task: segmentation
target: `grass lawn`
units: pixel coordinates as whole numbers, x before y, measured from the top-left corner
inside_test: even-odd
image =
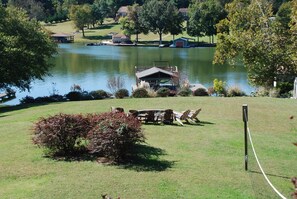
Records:
[[[106,19],[103,25],[99,26],[99,27],[94,29],[90,28],[91,29],[85,29],[85,38],[82,37],[82,31],[76,32],[72,21],[68,21],[60,23],[51,24],[49,25],[45,25],[45,28],[55,33],[75,33],[75,42],[89,43],[92,42],[100,42],[103,40],[111,40],[111,37],[107,35],[112,32],[121,33],[122,33],[121,27],[120,24],[114,22],[113,19]],[[159,40],[159,36],[160,35],[151,33],[147,35],[141,34],[139,36],[139,42],[148,42],[146,41],[152,42],[153,40],[157,45]],[[162,37],[163,41],[167,42],[172,40],[172,35],[168,34],[164,34]],[[186,32],[185,30],[184,33],[179,35],[175,36],[175,38],[184,37],[192,38],[197,40],[197,38],[189,36]],[[200,43],[201,42],[209,42],[209,37],[203,37],[199,38]],[[134,41],[136,37],[135,35],[131,35],[131,40]]]
[[[263,167],[272,182],[280,192],[289,198],[294,189],[289,179],[297,174],[297,148],[292,143],[297,141],[297,104],[295,99],[258,98],[243,97],[239,98],[191,97],[171,97],[173,98],[121,99],[57,103],[43,105],[11,107],[0,107],[0,198],[34,198],[38,199],[59,198],[100,198],[100,195],[106,193],[116,199],[119,195],[122,199],[183,198],[188,199],[211,198],[278,198],[266,185],[253,162],[251,155],[251,163],[249,172],[244,171],[244,158],[242,110],[242,104],[248,103],[249,107],[249,124],[254,140],[254,144]],[[186,125],[182,127],[175,125],[142,125],[147,141],[147,150],[150,154],[143,161],[133,165],[123,165],[115,166],[100,164],[94,160],[68,161],[59,161],[44,157],[42,149],[35,146],[31,143],[31,132],[32,124],[37,121],[39,117],[52,115],[58,113],[82,113],[105,112],[110,110],[110,106],[122,106],[127,111],[131,109],[158,108],[172,108],[177,111],[202,108],[199,118],[203,122],[199,125]],[[288,118],[293,115],[293,119]]]

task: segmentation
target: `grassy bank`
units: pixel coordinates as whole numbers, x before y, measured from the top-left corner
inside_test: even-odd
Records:
[[[250,172],[244,171],[242,104],[247,103],[249,107],[249,124],[254,140],[254,144],[263,167],[274,185],[289,198],[294,189],[289,179],[297,174],[296,162],[297,148],[291,142],[297,142],[297,131],[296,116],[297,105],[296,100],[268,98],[230,98],[200,97],[175,97],[166,98],[107,100],[60,103],[20,107],[0,107],[0,198],[100,198],[100,195],[106,193],[117,199],[119,195],[121,199],[156,198],[273,198],[277,198],[271,190],[265,184],[254,163],[250,164]],[[202,108],[199,119],[203,122],[199,125],[187,125],[183,127],[175,125],[143,125],[143,129],[147,139],[147,158],[137,164],[114,166],[99,164],[96,160],[66,161],[59,161],[44,157],[42,149],[33,146],[30,139],[31,126],[39,117],[52,115],[60,112],[67,113],[82,113],[105,112],[110,110],[110,106],[123,106],[127,112],[130,109],[157,108],[172,108],[177,111]],[[290,120],[291,115],[296,117]]]
[[[112,32],[117,33],[121,33],[122,35],[122,32],[120,24],[114,22],[113,19],[106,19],[103,25],[102,25],[97,28],[95,28],[85,29],[85,37],[82,36],[82,32],[80,31],[77,32],[73,25],[72,21],[68,21],[60,23],[51,24],[45,25],[45,28],[55,33],[74,33],[75,35],[75,42],[88,43],[96,42],[100,42],[103,40],[109,40],[112,38],[111,37],[107,35]],[[146,35],[142,34],[139,35],[139,42],[142,43],[146,43],[146,42],[159,44],[158,43],[159,39],[159,35],[157,34],[150,33]],[[173,39],[172,35],[168,34],[164,34],[162,38],[164,42],[168,42],[172,40]],[[196,39],[197,42],[197,38],[189,36],[184,30],[183,34],[182,34],[175,36],[175,38],[184,37],[195,39]],[[209,37],[203,37],[199,38],[200,43],[201,42],[209,42]],[[135,35],[131,35],[131,40],[134,41],[135,39]]]

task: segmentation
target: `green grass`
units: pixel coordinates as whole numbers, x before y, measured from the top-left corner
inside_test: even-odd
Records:
[[[100,42],[103,40],[110,40],[110,36],[107,35],[111,32],[122,33],[121,27],[120,24],[116,23],[111,19],[107,19],[103,22],[105,23],[97,28],[95,28],[85,29],[85,38],[82,37],[82,31],[76,32],[72,21],[68,21],[60,23],[50,24],[45,25],[45,28],[55,33],[75,33],[75,42],[89,43],[92,42]],[[151,33],[146,35],[142,34],[139,35],[139,41],[140,43],[144,43],[148,42],[158,44],[159,39],[159,35]],[[172,35],[168,34],[164,34],[162,37],[162,41],[168,42],[172,40]],[[197,40],[197,38],[189,36],[185,31],[184,33],[179,35],[175,36],[175,38],[184,37],[192,38]],[[209,37],[203,37],[199,38],[200,43],[201,42],[209,42]],[[134,41],[136,36],[132,35],[130,40]]]
[[[261,179],[261,175],[255,172],[248,172],[244,171],[242,104],[247,103],[249,107],[249,125],[253,134],[254,144],[263,167],[274,185],[289,198],[294,189],[289,179],[297,174],[296,162],[297,148],[291,142],[297,142],[297,132],[296,115],[297,105],[296,100],[288,99],[262,98],[253,98],[179,97],[166,98],[134,99],[119,99],[92,101],[58,103],[44,105],[9,107],[0,107],[0,198],[98,198],[102,194],[106,193],[115,198],[119,196],[123,199],[154,198],[162,199],[183,198],[261,198],[258,194],[260,189],[264,189],[263,193],[267,193],[270,195],[262,198],[277,198],[261,181],[253,181]],[[60,112],[67,113],[82,113],[105,112],[110,110],[110,106],[122,106],[127,111],[131,109],[158,108],[172,108],[177,111],[202,108],[199,118],[203,122],[199,125],[186,125],[182,127],[175,125],[143,125],[144,133],[147,139],[147,147],[142,148],[151,155],[134,165],[122,165],[118,166],[104,165],[91,160],[77,161],[59,161],[44,157],[42,149],[35,146],[31,143],[31,132],[32,124],[37,121],[39,117],[52,115]],[[292,120],[288,119],[292,115],[296,117]],[[251,171],[256,171],[256,167],[252,167]]]

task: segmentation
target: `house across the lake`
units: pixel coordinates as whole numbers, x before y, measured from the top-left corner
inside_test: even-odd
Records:
[[[173,43],[168,47],[175,48],[188,48],[190,47],[190,43],[189,42],[190,38],[180,37],[182,38],[178,38],[174,40],[173,39]]]
[[[54,33],[56,34],[52,34],[51,37],[56,43],[73,43],[74,41],[74,35],[72,34],[58,33]]]
[[[116,21],[120,20],[119,19],[119,18],[124,17],[128,15],[128,6],[121,6],[118,10],[116,14],[115,22]]]

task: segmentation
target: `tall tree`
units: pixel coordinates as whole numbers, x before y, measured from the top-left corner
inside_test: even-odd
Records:
[[[90,5],[86,4],[82,5],[72,5],[70,11],[70,15],[69,13],[70,18],[73,22],[75,27],[80,30],[82,31],[83,37],[85,37],[84,27],[89,24],[91,23],[91,18],[92,20],[91,13],[91,9]]]
[[[34,18],[38,20],[42,20],[45,18],[43,4],[40,2],[33,0],[25,0],[27,1],[19,0],[9,0],[7,4],[10,6],[12,6],[22,8],[27,12],[29,17],[32,18]]]
[[[108,12],[108,5],[106,1],[104,0],[95,0],[94,4],[91,5],[91,11],[93,27],[98,22],[102,25],[104,21],[104,20],[107,16]]]
[[[10,87],[17,87],[21,90],[29,90],[31,82],[36,79],[42,79],[44,75],[48,74],[50,66],[49,60],[56,51],[56,45],[53,43],[48,34],[36,20],[29,20],[28,16],[20,9],[10,7],[6,9],[0,6],[0,88],[3,89]]]
[[[202,23],[202,14],[200,8],[200,3],[197,3],[197,2],[190,5],[188,15],[189,17],[187,29],[187,33],[191,36],[197,37],[199,42],[199,37],[203,36],[205,34],[204,29],[204,27]]]
[[[148,32],[148,31],[143,25],[140,20],[141,7],[137,4],[132,5],[134,6],[128,6],[128,14],[126,17],[120,18],[120,22],[125,34],[130,35],[135,34],[136,36],[136,43],[138,43],[138,35],[141,33],[147,34]]]
[[[226,61],[233,63],[240,57],[248,72],[248,77],[251,84],[258,86],[272,87],[275,76],[280,81],[287,81],[297,74],[296,52],[292,43],[292,39],[294,36],[293,27],[291,31],[285,31],[277,20],[273,20],[272,5],[265,0],[234,0],[233,2],[227,5],[228,17],[220,22],[218,26],[219,33],[214,62],[217,63],[223,63]]]
[[[172,1],[158,0],[149,0],[143,5],[142,10],[140,15],[141,23],[149,30],[154,33],[160,34],[159,35],[159,40],[161,45],[162,43],[162,35],[167,33],[170,32],[170,28],[171,28],[177,24],[171,24],[174,23],[180,23],[180,21],[176,21],[171,18],[175,15],[171,15],[176,12],[177,9]]]

